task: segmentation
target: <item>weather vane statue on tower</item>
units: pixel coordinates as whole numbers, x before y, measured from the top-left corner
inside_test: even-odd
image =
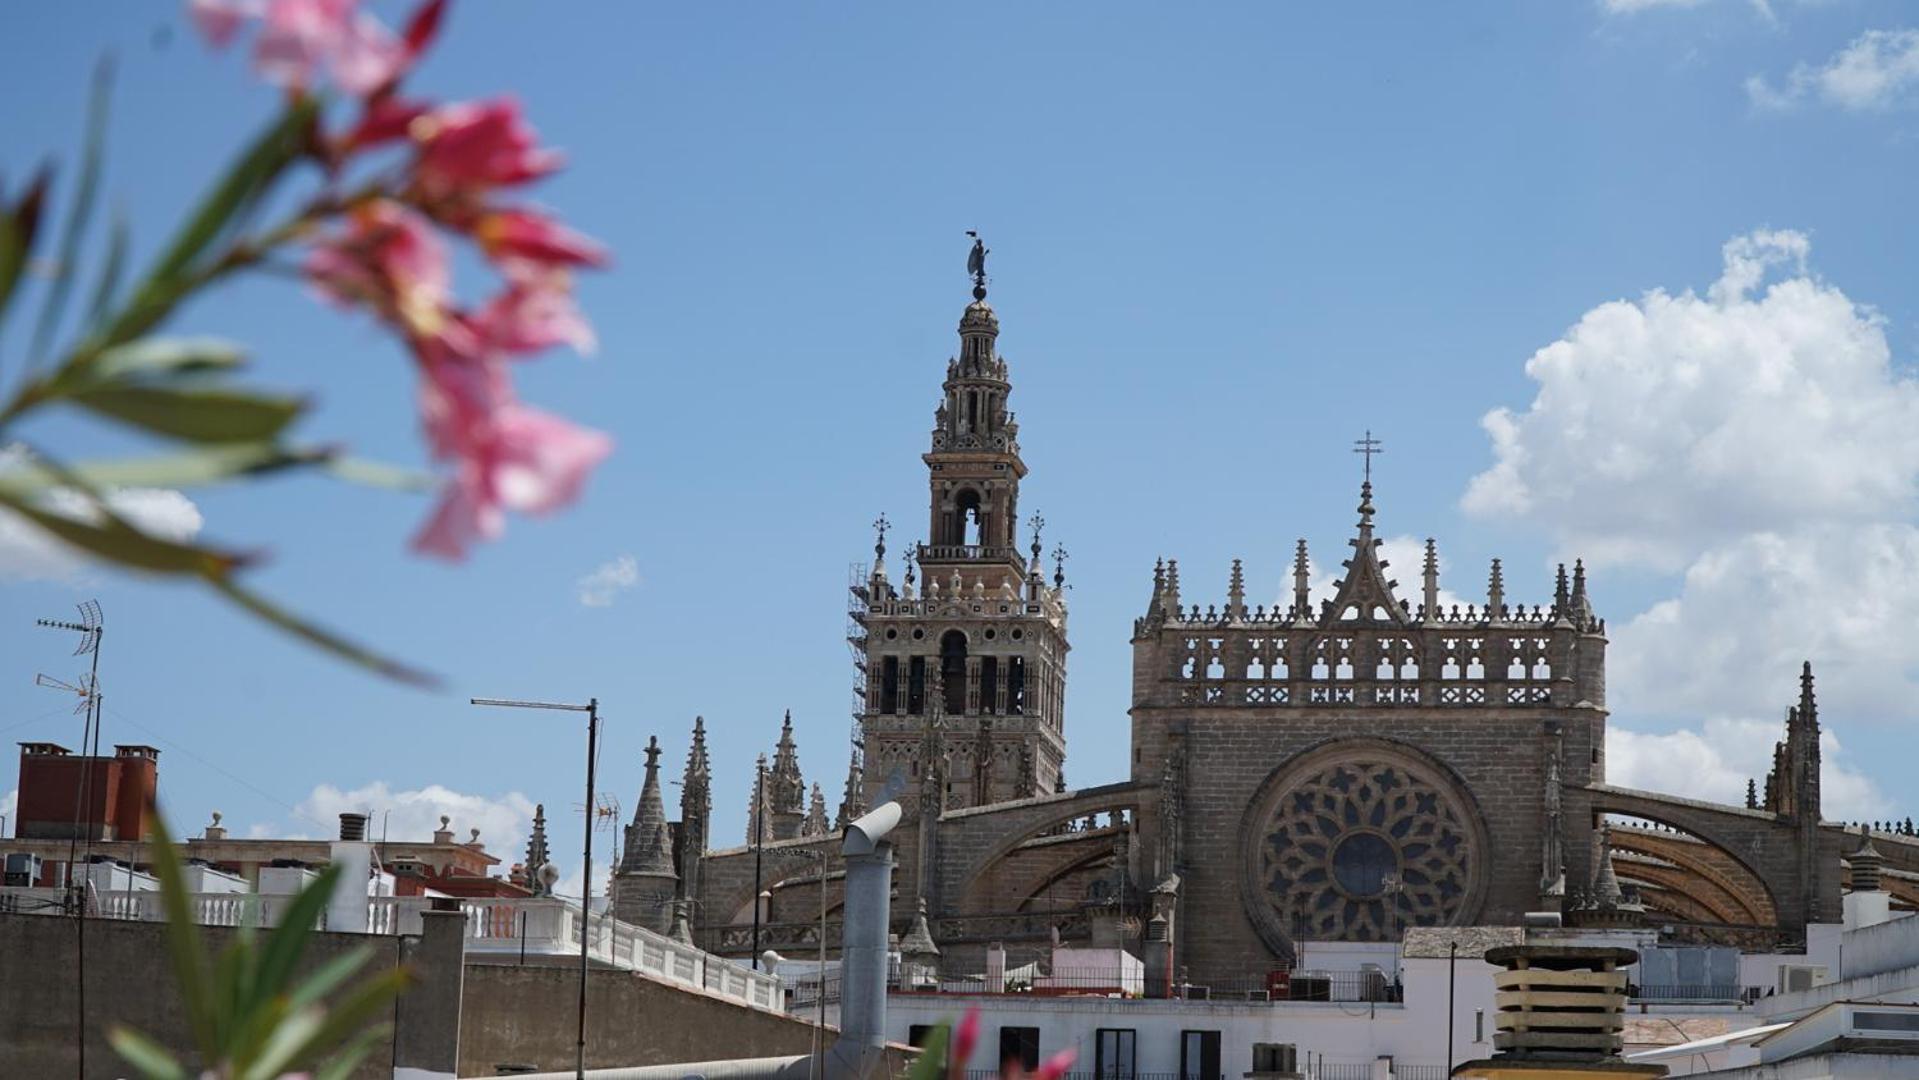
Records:
[[[990,253],[990,249],[985,248],[983,241],[975,230],[967,230],[966,235],[973,238],[973,245],[967,260],[967,273],[974,278],[974,299],[983,301],[987,295],[986,284],[986,256]]]

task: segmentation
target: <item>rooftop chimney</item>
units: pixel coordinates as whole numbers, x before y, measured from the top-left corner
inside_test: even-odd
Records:
[[[343,841],[361,841],[365,839],[369,815],[362,813],[347,812],[339,814],[339,839]]]
[[[1630,1064],[1621,1058],[1627,987],[1626,967],[1639,960],[1633,949],[1532,944],[1497,947],[1486,951],[1485,961],[1507,969],[1495,975],[1496,1026],[1493,1057],[1460,1064],[1451,1076],[1503,1080],[1570,1076],[1589,1071],[1617,1080],[1664,1077],[1666,1066]]]

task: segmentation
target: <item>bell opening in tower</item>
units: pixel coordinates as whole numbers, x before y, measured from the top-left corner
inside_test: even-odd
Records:
[[[942,636],[940,645],[941,657],[941,674],[943,686],[945,712],[949,715],[957,715],[965,713],[966,689],[967,642],[965,634],[958,630],[951,630]]]

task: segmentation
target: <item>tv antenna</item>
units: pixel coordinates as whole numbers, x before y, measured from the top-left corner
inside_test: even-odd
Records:
[[[78,620],[36,619],[38,626],[78,634],[73,656],[91,655],[89,672],[78,686],[40,674],[35,684],[74,693],[82,698],[77,711],[84,716],[80,751],[83,756],[97,757],[100,731],[99,655],[104,628],[102,608],[95,599],[77,604]],[[76,797],[66,874],[71,906],[76,922],[76,1046],[80,1075],[86,1074],[86,1018],[85,973],[86,903],[89,886],[94,827],[86,827],[86,873],[76,887],[74,874],[82,823],[92,812],[91,790],[95,769],[89,766],[82,769]]]
[[[618,798],[609,794],[600,794],[596,798],[592,811],[592,827],[599,831],[612,831],[622,819],[622,809]],[[576,812],[584,812],[586,808],[584,804],[573,804]]]

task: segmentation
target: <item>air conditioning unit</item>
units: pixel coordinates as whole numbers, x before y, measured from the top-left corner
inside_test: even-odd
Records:
[[[1809,990],[1828,981],[1826,967],[1822,965],[1781,965],[1777,971],[1777,993],[1788,993]]]
[[[1271,992],[1263,990],[1251,990],[1247,992],[1247,1000],[1253,1002],[1267,1002],[1271,1000]]]
[[[1198,1000],[1202,1001],[1210,999],[1210,986],[1186,985],[1184,989],[1184,995],[1187,1000]]]
[[[15,852],[7,854],[5,860],[3,885],[13,887],[30,887],[37,881],[41,872],[41,859],[35,854]]]

